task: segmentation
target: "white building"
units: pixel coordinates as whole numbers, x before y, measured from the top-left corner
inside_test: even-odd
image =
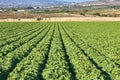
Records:
[[[25,10],[17,10],[17,12],[25,12]]]
[[[4,11],[0,9],[0,12],[2,12]]]

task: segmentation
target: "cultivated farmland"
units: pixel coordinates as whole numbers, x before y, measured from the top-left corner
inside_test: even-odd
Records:
[[[120,80],[120,23],[118,22],[1,22],[0,25],[0,80]]]

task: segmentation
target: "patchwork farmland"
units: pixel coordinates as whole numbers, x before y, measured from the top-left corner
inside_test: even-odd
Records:
[[[0,80],[120,80],[120,22],[0,22]]]

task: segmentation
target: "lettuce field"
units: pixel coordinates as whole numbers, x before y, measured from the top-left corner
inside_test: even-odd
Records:
[[[0,22],[0,80],[120,80],[120,22]]]

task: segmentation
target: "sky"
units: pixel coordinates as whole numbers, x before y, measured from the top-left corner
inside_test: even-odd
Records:
[[[58,1],[62,1],[73,2],[80,2],[89,1],[93,1],[91,0],[60,0]]]

